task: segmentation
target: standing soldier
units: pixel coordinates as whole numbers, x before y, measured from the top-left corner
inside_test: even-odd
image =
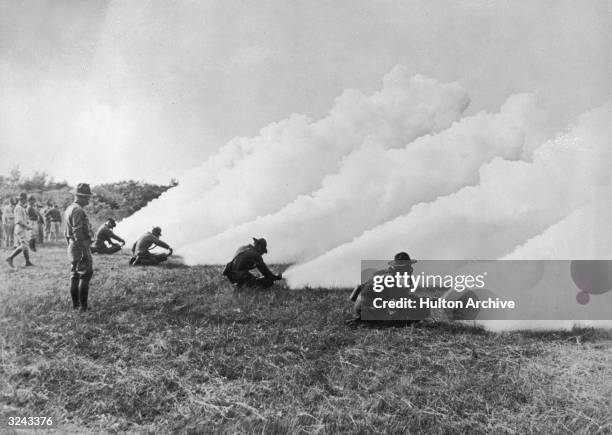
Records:
[[[58,236],[60,232],[61,219],[61,213],[58,208],[57,204],[53,204],[51,208],[47,212],[45,217],[49,222],[50,230],[48,236],[48,240],[49,242],[53,237],[53,241],[57,241]]]
[[[31,235],[30,239],[29,246],[32,251],[36,252],[36,243],[39,233],[39,227],[40,215],[36,207],[36,199],[32,194],[28,199],[29,204],[26,209],[27,214],[31,231]]]
[[[107,254],[112,254],[119,251],[124,244],[125,246],[125,241],[113,232],[113,228],[117,225],[113,218],[109,218],[105,223],[100,226],[95,235],[95,241],[91,249],[92,253]],[[115,240],[121,243],[121,245],[112,242]]]
[[[91,230],[88,218],[83,208],[88,204],[91,196],[91,190],[89,185],[85,183],[79,183],[76,192],[75,202],[67,208],[65,216],[66,225],[65,232],[65,236],[68,243],[68,253],[71,263],[71,270],[70,291],[74,309],[81,308],[81,311],[86,311],[88,307],[87,303],[90,280],[93,274],[92,256],[90,251],[91,237]]]
[[[15,222],[14,217],[14,212],[15,204],[14,200],[11,198],[5,201],[5,204],[2,210],[2,223],[5,237],[6,247],[13,247],[14,239]]]
[[[29,248],[30,232],[31,228],[28,223],[28,216],[26,212],[27,199],[27,195],[25,192],[20,194],[19,201],[14,210],[15,225],[14,229],[15,249],[6,260],[10,267],[14,267],[13,263],[13,259],[22,252],[26,261],[25,266],[33,266],[29,258]]]
[[[40,210],[41,215],[43,218],[44,228],[42,240],[45,241],[49,241],[51,223],[50,219],[48,215],[49,209],[50,211],[52,207],[52,203],[50,200],[45,203],[44,207]]]

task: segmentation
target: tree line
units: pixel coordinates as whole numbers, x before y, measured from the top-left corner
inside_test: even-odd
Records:
[[[92,186],[92,199],[86,210],[93,225],[97,225],[112,217],[118,221],[134,213],[169,189],[178,185],[177,180],[173,179],[166,185],[161,185],[132,180],[114,182]],[[25,192],[36,197],[39,204],[44,204],[49,201],[56,204],[63,210],[74,200],[73,194],[75,187],[70,185],[67,181],[57,181],[44,172],[35,171],[32,175],[28,176],[23,175],[17,166],[7,175],[0,175],[0,198],[3,204],[5,199],[14,198],[21,192]]]

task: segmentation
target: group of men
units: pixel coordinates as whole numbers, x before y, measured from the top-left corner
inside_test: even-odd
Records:
[[[44,241],[57,241],[60,236],[60,230],[62,214],[57,205],[48,200],[44,208],[39,205],[35,196],[23,193],[17,198],[6,198],[0,210],[0,245],[10,248],[15,246],[15,239],[16,223],[15,208],[19,205],[25,209],[27,219],[29,239],[28,246],[35,252],[37,243],[44,243]],[[23,198],[25,194],[25,203]]]
[[[89,202],[92,195],[90,186],[84,182],[76,186],[75,201],[66,210],[65,237],[68,243],[68,253],[71,265],[70,282],[70,292],[74,308],[86,311],[88,307],[89,284],[93,274],[92,253],[111,254],[119,252],[126,242],[113,232],[117,222],[111,218],[102,224],[92,240],[89,221],[84,208]],[[267,253],[267,241],[263,238],[253,238],[253,243],[239,248],[223,270],[223,275],[238,288],[250,287],[267,288],[274,286],[274,282],[282,279],[282,273],[276,274],[271,271],[263,260],[263,255]],[[22,193],[17,204],[11,210],[14,226],[15,249],[6,260],[10,267],[14,267],[13,261],[20,253],[24,255],[27,266],[32,266],[29,256],[31,238],[29,232],[33,230],[35,218],[33,214],[28,213],[28,203],[32,198]],[[156,265],[166,261],[173,252],[172,248],[161,239],[161,227],[154,227],[151,231],[144,234],[132,245],[132,256],[128,265]],[[365,303],[372,294],[372,278],[357,287],[351,295],[355,316],[349,323],[360,323]],[[389,269],[376,273],[390,274],[406,271],[412,274],[412,265],[417,262],[411,259],[407,253],[399,252],[389,264]],[[154,253],[150,251],[157,246],[166,249],[168,253]],[[51,222],[61,222],[61,213],[58,219],[53,213]],[[258,269],[261,276],[255,276],[252,271]],[[3,224],[6,215],[3,207]]]
[[[88,205],[92,195],[90,187],[87,183],[80,183],[77,187],[74,201],[65,211],[65,238],[68,243],[68,255],[71,263],[70,282],[70,292],[74,308],[87,312],[88,306],[89,283],[93,275],[92,252],[102,254],[112,254],[120,250],[126,242],[112,231],[116,224],[113,218],[107,220],[97,231],[94,239],[92,239],[90,222],[84,208]],[[14,223],[13,232],[15,248],[6,260],[10,268],[14,267],[13,261],[18,255],[23,254],[26,266],[34,266],[30,260],[31,234],[35,227],[28,211],[28,197],[26,193],[19,194],[18,203],[11,210]],[[171,247],[160,239],[161,231],[160,227],[154,227],[152,231],[146,233],[136,241],[132,247],[132,257],[129,265],[149,265],[158,264],[166,260],[172,253]],[[150,252],[157,245],[170,251],[162,254]],[[114,243],[115,240],[121,244]]]

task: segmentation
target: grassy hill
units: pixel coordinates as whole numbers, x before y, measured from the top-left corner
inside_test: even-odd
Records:
[[[324,290],[293,291],[286,289],[235,292],[215,267],[185,267],[175,261],[158,268],[127,267],[128,254],[94,258],[95,269],[90,298],[91,311],[85,314],[72,311],[68,288],[68,266],[63,246],[50,246],[34,254],[35,267],[10,270],[0,265],[0,329],[1,333],[0,408],[4,428],[8,415],[50,416],[63,432],[203,433],[213,431],[227,433],[401,433],[612,433],[612,332],[589,329],[540,333],[529,332],[491,333],[468,326],[431,321],[413,327],[347,328],[342,322],[349,317],[348,291]]]

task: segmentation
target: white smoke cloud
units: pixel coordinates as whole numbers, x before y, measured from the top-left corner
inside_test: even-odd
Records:
[[[597,189],[592,201],[576,210],[561,220],[555,223],[541,233],[517,247],[511,253],[501,258],[509,260],[565,259],[583,260],[604,259],[612,259],[612,231],[609,224],[612,220],[612,209],[609,205],[609,199],[612,195],[612,191],[609,187],[604,189]]]
[[[359,148],[368,137],[375,137],[386,149],[402,146],[420,136],[445,129],[462,114],[470,102],[465,90],[455,83],[443,83],[421,76],[410,77],[405,67],[397,66],[383,78],[383,89],[369,96],[355,90],[346,91],[337,98],[329,116],[315,122],[298,114],[263,128],[256,138],[235,138],[199,168],[180,180],[180,185],[120,224],[118,230],[130,238],[134,238],[154,224],[163,227],[165,239],[178,248],[189,242],[206,238],[235,225],[278,210],[301,194],[308,194],[319,187],[324,176],[337,171],[342,157]]]
[[[567,133],[545,143],[536,149],[531,162],[505,160],[499,157],[480,167],[480,185],[465,187],[453,194],[414,206],[409,213],[367,231],[353,241],[339,246],[314,260],[296,266],[284,273],[291,287],[318,286],[351,286],[359,281],[360,259],[379,259],[388,258],[398,251],[408,251],[417,258],[432,259],[486,259],[499,258],[590,202],[595,188],[608,184],[612,161],[609,157],[609,135],[610,103],[582,115],[576,126],[572,127]]]
[[[423,136],[401,148],[390,149],[378,139],[371,139],[360,148],[342,159],[339,172],[324,178],[321,188],[309,195],[301,195],[278,212],[242,224],[213,237],[188,245],[181,251],[188,263],[222,263],[227,261],[238,246],[249,241],[251,236],[265,235],[271,245],[269,262],[293,262],[307,260],[325,252],[377,225],[408,212],[412,205],[452,193],[464,186],[478,183],[478,167],[497,156],[510,160],[519,159],[534,131],[539,131],[542,117],[535,105],[535,98],[530,95],[517,95],[508,99],[497,114],[482,113],[460,120],[447,129],[437,134]]]

